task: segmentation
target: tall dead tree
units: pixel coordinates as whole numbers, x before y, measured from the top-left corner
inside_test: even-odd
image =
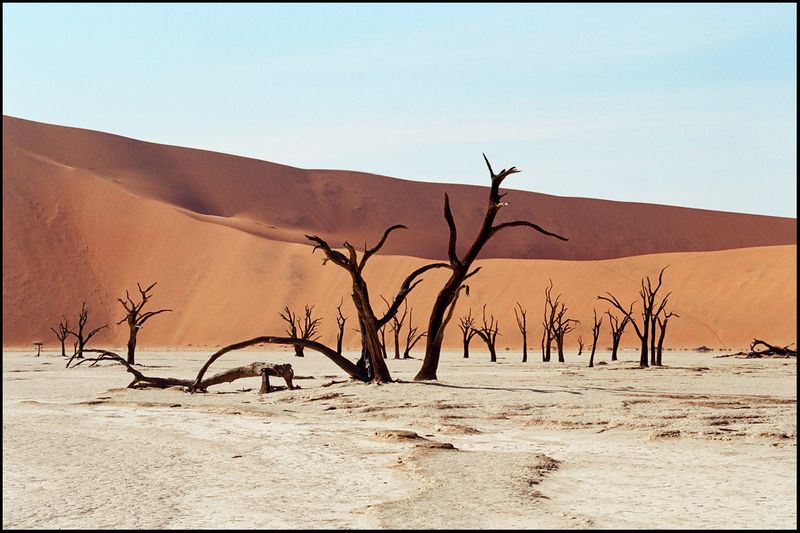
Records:
[[[649,276],[642,279],[641,286],[639,293],[642,301],[642,325],[641,329],[632,316],[634,301],[626,310],[614,296],[609,293],[605,296],[598,296],[598,299],[607,301],[627,316],[634,327],[637,335],[641,342],[640,367],[648,367],[648,349],[653,342],[652,337],[654,328],[650,326],[654,323],[656,299],[657,294],[662,285],[663,272],[670,265],[666,265],[661,271],[658,278],[658,284],[653,288],[652,283]]]
[[[62,314],[62,321],[59,323],[57,331],[55,328],[50,328],[55,334],[58,340],[60,341],[62,350],[62,357],[66,357],[65,346],[65,341],[69,334],[69,327],[68,320]]]
[[[362,275],[367,260],[381,248],[392,231],[407,228],[402,225],[396,225],[387,229],[379,243],[373,248],[365,250],[360,259],[354,247],[345,241],[342,246],[347,250],[348,255],[332,249],[324,240],[317,236],[305,235],[309,240],[315,243],[314,250],[321,249],[326,257],[323,264],[329,261],[346,270],[351,276],[353,290],[352,297],[358,316],[360,329],[362,333],[362,358],[360,363],[365,381],[374,380],[384,382],[392,381],[388,368],[384,360],[378,331],[397,313],[400,306],[413,288],[422,281],[415,279],[429,270],[449,266],[444,263],[435,263],[426,265],[413,272],[405,279],[387,312],[379,319],[374,312],[369,297],[367,284]]]
[[[107,324],[85,333],[84,329],[88,320],[88,312],[85,307],[85,302],[83,302],[79,317],[77,331],[73,330],[69,330],[69,334],[73,335],[76,339],[75,347],[75,351],[73,355],[67,363],[68,368],[70,364],[75,358],[79,359],[83,358],[83,352],[90,339],[101,330],[108,327]]]
[[[427,332],[417,333],[418,329],[417,327],[413,327],[412,322],[412,318],[413,308],[409,312],[409,319],[406,338],[405,348],[403,356],[403,359],[410,359],[410,351],[416,343],[427,335]]]
[[[428,326],[425,358],[421,368],[415,377],[414,381],[435,380],[446,326],[451,318],[464,281],[478,272],[479,268],[472,270],[472,265],[482,249],[489,240],[500,231],[507,228],[521,226],[532,228],[546,235],[565,241],[568,239],[544,230],[531,222],[523,221],[516,221],[494,224],[497,215],[500,209],[508,204],[500,201],[504,195],[499,193],[500,186],[506,177],[518,171],[514,166],[507,170],[503,169],[498,175],[494,173],[484,153],[484,158],[491,176],[491,185],[487,209],[481,228],[469,249],[460,259],[457,254],[457,233],[456,226],[449,204],[449,197],[445,193],[444,206],[444,216],[450,230],[448,249],[449,266],[452,275],[440,291],[433,305]]]
[[[614,315],[612,315],[610,311],[605,311],[609,318],[612,337],[612,346],[611,361],[617,361],[617,354],[622,335],[626,326],[630,321],[629,315],[623,315],[621,320]]]
[[[490,353],[490,362],[496,362],[496,338],[498,334],[499,322],[496,322],[492,314],[490,320],[487,321],[485,310],[486,305],[484,303],[483,310],[483,327],[475,329],[476,333],[486,344]]]
[[[600,327],[602,323],[602,314],[599,321],[597,315],[596,310],[593,310],[594,316],[594,320],[592,328],[592,334],[593,338],[590,358],[588,367],[593,367],[593,361],[596,349],[597,342],[598,336],[599,338]]]
[[[143,290],[140,284],[136,283],[141,296],[141,300],[138,304],[132,300],[126,289],[126,300],[118,298],[126,312],[126,316],[116,324],[119,325],[126,321],[129,328],[129,339],[127,345],[127,362],[132,365],[135,364],[135,350],[138,332],[143,326],[144,322],[153,316],[165,312],[171,312],[170,308],[161,310],[142,313],[142,309],[152,295],[147,294],[156,285],[155,281],[151,286]]]
[[[522,362],[525,363],[527,362],[527,335],[526,312],[518,302],[516,302],[517,307],[514,310],[516,319],[518,326],[523,338],[522,358]],[[517,308],[519,309],[519,313],[517,312]]]
[[[474,326],[474,319],[471,315],[471,308],[468,314],[459,318],[460,322],[459,327],[462,333],[463,351],[463,358],[469,358],[469,346],[472,339],[476,334]]]

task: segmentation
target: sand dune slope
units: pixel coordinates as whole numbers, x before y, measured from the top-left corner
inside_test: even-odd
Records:
[[[109,324],[95,341],[121,346],[126,339],[118,297],[157,281],[148,309],[171,308],[147,323],[140,336],[141,346],[224,345],[262,334],[282,334],[286,327],[277,314],[286,306],[297,312],[308,303],[323,320],[321,341],[334,344],[336,307],[341,301],[347,320],[346,345],[356,345],[355,313],[349,300],[350,284],[347,274],[301,243],[305,232],[315,232],[337,243],[343,240],[376,242],[396,212],[379,206],[375,196],[358,197],[359,190],[406,199],[436,197],[430,207],[423,201],[410,219],[433,231],[410,230],[392,234],[385,250],[399,255],[375,255],[365,270],[375,308],[384,309],[380,296],[392,297],[405,275],[427,262],[428,251],[411,257],[397,252],[419,241],[421,250],[445,250],[446,225],[441,217],[439,187],[361,174],[302,170],[219,154],[150,144],[93,132],[41,125],[4,117],[3,170],[3,346],[30,345],[33,341],[57,342],[51,330],[65,314],[74,324],[82,301],[88,303],[90,328]],[[627,224],[630,238],[614,234],[614,224],[591,227],[606,239],[590,234],[569,240],[576,250],[582,238],[607,244],[590,250],[583,261],[573,261],[584,252],[572,252],[557,260],[498,258],[487,252],[480,261],[482,272],[471,280],[470,296],[459,301],[457,313],[479,315],[483,306],[500,321],[499,347],[518,350],[522,344],[512,309],[517,301],[528,310],[530,346],[538,346],[544,289],[550,278],[580,326],[567,342],[575,347],[578,334],[588,340],[593,308],[602,313],[608,306],[595,298],[610,291],[626,304],[634,301],[642,275],[654,276],[668,263],[663,289],[672,292],[670,309],[681,316],[669,325],[668,346],[742,349],[755,336],[781,345],[796,341],[796,220],[664,208],[675,220],[675,235],[704,251],[645,251],[673,242]],[[626,216],[640,216],[637,205],[560,198],[561,212],[533,219],[552,230],[569,232],[566,224],[589,217],[613,218],[609,205],[631,210]],[[430,272],[411,296],[414,325],[423,327],[434,296],[446,278],[445,272]],[[287,176],[286,191],[305,191],[273,213],[275,190],[257,187],[270,174],[277,183]],[[485,202],[485,189],[447,186],[462,205],[476,194],[467,209],[479,215]],[[537,236],[537,242],[504,241],[503,246],[558,254]],[[220,179],[220,161],[242,170],[235,185]],[[330,195],[363,204],[310,202],[306,193],[317,199]],[[445,343],[458,348],[461,335],[454,320]],[[554,197],[514,192],[520,197],[549,206]],[[336,195],[325,187],[349,188],[355,182],[358,186]],[[609,346],[608,331],[604,328],[599,344]],[[629,346],[638,344],[632,331],[624,339]],[[735,249],[705,250],[728,243]],[[276,229],[257,230],[272,220]],[[435,193],[416,196],[422,186]],[[316,219],[300,204],[312,205]],[[462,242],[471,234],[465,223]],[[606,258],[623,252],[628,257]],[[270,213],[259,214],[260,204]],[[731,222],[720,229],[719,220]]]
[[[137,196],[172,205],[201,220],[237,228],[271,240],[306,243],[305,234],[314,233],[335,243],[374,241],[376,233],[394,224],[406,224],[409,230],[393,237],[383,250],[388,254],[445,260],[449,230],[442,215],[445,191],[449,196],[460,235],[472,235],[481,224],[488,191],[483,187],[423,183],[351,171],[308,170],[213,152],[149,143],[93,131],[49,125],[3,116],[4,180],[20,178],[18,167],[24,160],[37,159],[84,171]],[[500,233],[483,251],[483,258],[598,260],[656,253],[706,251],[797,243],[796,219],[730,213],[647,204],[561,197],[513,190],[518,176],[511,175],[503,185],[509,207],[500,212],[499,222],[523,218],[570,239],[565,243],[526,229],[514,228]],[[489,176],[480,155],[476,154],[476,175]],[[515,164],[511,161],[492,161],[496,171]],[[462,236],[458,244],[464,252],[470,241]],[[526,174],[536,175],[536,169],[520,169]]]

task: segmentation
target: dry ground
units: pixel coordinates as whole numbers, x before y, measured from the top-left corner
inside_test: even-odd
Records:
[[[601,352],[595,359],[609,364],[586,368],[587,355],[567,354],[567,363],[543,363],[535,351],[523,365],[519,353],[501,352],[498,364],[476,349],[467,361],[457,353],[444,354],[437,382],[411,383],[421,360],[388,360],[395,383],[380,385],[351,382],[329,360],[313,352],[299,359],[288,351],[243,351],[225,355],[210,368],[210,373],[257,361],[292,363],[299,388],[258,395],[259,378],[240,380],[193,396],[179,390],[127,390],[130,377],[119,364],[65,370],[64,360],[51,351],[36,359],[31,351],[3,351],[3,528],[755,528],[797,528],[796,359],[719,358],[720,353],[666,352],[664,368],[637,369],[638,353],[625,351],[617,363]],[[192,378],[211,352],[164,350],[137,353],[146,375]]]

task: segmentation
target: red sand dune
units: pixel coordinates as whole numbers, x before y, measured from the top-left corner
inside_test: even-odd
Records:
[[[3,345],[16,346],[41,341],[52,347],[57,341],[51,330],[64,314],[74,323],[82,301],[87,301],[90,328],[107,323],[111,327],[96,337],[98,343],[123,344],[126,338],[118,297],[157,280],[149,309],[170,308],[175,312],[154,316],[140,333],[141,346],[222,345],[263,334],[282,334],[286,327],[277,314],[287,305],[295,311],[310,303],[323,318],[322,341],[332,345],[335,333],[334,310],[342,299],[348,320],[346,345],[357,342],[347,274],[330,263],[323,268],[320,253],[312,255],[304,234],[316,233],[335,246],[345,241],[374,244],[390,224],[403,223],[410,229],[393,233],[382,252],[371,259],[366,269],[375,308],[383,309],[379,294],[389,298],[406,275],[417,266],[445,256],[448,234],[441,207],[445,190],[450,196],[462,246],[468,246],[485,210],[487,188],[413,182],[356,172],[307,170],[206,151],[153,144],[92,131],[48,125],[3,116]],[[642,276],[656,277],[661,267],[671,264],[664,275],[664,290],[673,292],[670,308],[681,316],[670,323],[666,343],[673,347],[743,348],[755,336],[781,345],[796,341],[796,219],[737,214],[645,204],[558,197],[506,189],[510,205],[501,212],[501,220],[527,219],[571,239],[564,243],[518,227],[499,234],[481,254],[483,271],[472,279],[470,297],[460,299],[457,314],[480,314],[483,303],[501,323],[499,346],[518,350],[521,344],[512,308],[517,300],[528,310],[529,345],[538,346],[544,289],[550,278],[580,326],[570,340],[589,339],[593,308],[601,312],[609,307],[595,297],[610,291],[626,304],[634,301]],[[415,325],[424,327],[429,307],[446,274],[432,271],[411,296]],[[445,344],[459,347],[461,334],[453,322]],[[632,330],[623,338],[626,346],[638,345]],[[607,319],[598,345],[608,347]]]

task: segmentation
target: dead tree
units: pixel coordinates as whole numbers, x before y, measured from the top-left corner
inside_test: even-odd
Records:
[[[570,319],[565,316],[567,309],[563,301],[555,315],[555,319],[553,323],[553,336],[557,346],[558,356],[558,362],[565,362],[564,357],[564,341],[566,334],[574,330],[579,321],[574,319]]]
[[[579,349],[577,354],[579,357],[582,353],[582,350],[584,346],[584,343],[581,335],[579,335],[577,340],[579,347]]]
[[[514,310],[516,319],[518,326],[523,338],[522,357],[522,362],[525,363],[527,362],[527,335],[526,312],[518,302],[516,302],[517,307]],[[517,312],[517,308],[519,309],[519,313]]]
[[[792,357],[797,357],[797,351],[789,348],[793,343],[790,344],[783,347],[772,345],[764,341],[757,339],[755,339],[751,342],[749,355],[753,357],[773,356]],[[764,350],[756,350],[758,346],[763,346]]]
[[[343,299],[337,309],[337,314],[336,318],[338,330],[337,335],[337,353],[341,355],[342,351],[342,346],[344,331],[346,320],[341,311],[341,307],[343,303]]]
[[[43,345],[43,343],[39,342],[35,342],[33,343],[37,348],[37,353],[35,357],[39,357],[41,353],[41,348]]]
[[[623,315],[621,322],[615,315],[612,315],[610,311],[605,311],[609,318],[609,322],[612,336],[612,346],[611,361],[617,361],[617,354],[623,332],[630,319],[628,315]]]
[[[290,337],[308,340],[315,340],[317,337],[317,329],[321,321],[321,318],[312,319],[312,315],[314,306],[305,305],[304,310],[304,316],[302,319],[290,310],[287,305],[284,309],[284,313],[279,313],[280,317],[290,325],[286,332]],[[303,346],[295,345],[294,348],[296,357],[304,357]]]
[[[661,315],[657,316],[657,324],[660,330],[657,347],[656,348],[656,366],[662,366],[662,358],[663,346],[668,320],[672,317],[680,318],[679,316],[673,312],[667,313],[665,312]]]
[[[600,327],[602,323],[602,315],[598,321],[596,310],[593,310],[594,316],[594,322],[592,328],[592,334],[593,338],[590,358],[588,367],[593,367],[593,361],[596,349],[597,342],[598,336],[599,338]]]
[[[55,328],[50,328],[55,334],[58,340],[60,341],[62,350],[62,357],[66,357],[65,346],[65,341],[69,334],[69,327],[68,320],[62,314],[62,321],[59,323],[57,331]]]
[[[501,208],[508,204],[500,201],[504,195],[499,193],[500,186],[506,177],[518,171],[514,166],[495,175],[485,155],[484,156],[491,178],[487,210],[480,230],[466,253],[460,259],[457,254],[457,236],[456,225],[450,208],[448,194],[444,199],[444,216],[450,231],[448,249],[449,267],[451,271],[451,276],[440,291],[433,305],[428,325],[425,357],[422,365],[414,381],[435,380],[446,327],[453,314],[460,291],[464,288],[464,281],[478,272],[480,268],[472,269],[472,265],[487,242],[500,231],[507,228],[521,226],[532,228],[546,235],[565,241],[568,239],[544,230],[531,222],[523,221],[515,221],[495,224],[495,219]]]
[[[351,378],[362,381],[368,381],[359,367],[332,349],[316,341],[297,338],[285,337],[262,336],[232,344],[222,348],[213,354],[201,368],[189,387],[191,392],[195,392],[200,386],[207,370],[214,362],[227,353],[261,344],[288,345],[300,344],[309,349],[314,350],[326,356],[341,369],[345,371]]]
[[[549,362],[551,358],[551,350],[552,344],[555,339],[555,327],[557,308],[559,303],[560,295],[556,297],[555,301],[552,300],[551,293],[553,286],[552,280],[550,280],[550,285],[545,290],[545,304],[542,324],[544,329],[542,340],[542,352],[543,362]]]
[[[427,332],[424,332],[417,334],[418,328],[412,326],[412,318],[413,308],[409,312],[409,317],[408,328],[406,338],[405,348],[403,356],[403,359],[407,359],[411,358],[410,351],[417,342],[427,335]]]
[[[459,326],[462,332],[463,352],[463,358],[469,358],[469,346],[472,339],[476,334],[474,327],[474,320],[471,314],[471,308],[468,314],[463,317],[460,317],[460,322]]]
[[[404,308],[402,316],[397,312],[392,318],[390,322],[390,331],[393,335],[394,341],[394,359],[400,359],[400,345],[399,340],[402,327],[408,312],[407,301],[404,301]],[[391,306],[384,298],[387,308]]]
[[[136,283],[141,296],[141,302],[135,303],[131,298],[126,289],[126,300],[118,298],[126,312],[126,316],[116,324],[119,325],[126,321],[130,331],[129,338],[127,345],[127,356],[129,364],[135,364],[135,350],[138,332],[143,326],[144,322],[153,316],[163,312],[171,312],[170,308],[157,311],[142,313],[142,309],[152,295],[146,294],[155,286],[155,282],[150,286],[143,290],[140,284]]]
[[[396,225],[387,229],[379,243],[373,248],[365,250],[360,259],[354,247],[345,241],[342,246],[347,250],[348,255],[332,249],[324,240],[317,236],[305,235],[309,240],[315,243],[314,250],[321,249],[326,256],[323,264],[329,261],[346,270],[351,276],[353,289],[352,296],[358,316],[360,329],[362,333],[362,356],[359,362],[361,379],[388,382],[392,381],[388,368],[384,360],[378,331],[397,313],[400,306],[411,291],[421,280],[415,281],[417,277],[431,269],[447,267],[446,263],[435,263],[426,265],[413,272],[405,279],[387,312],[380,319],[375,315],[369,297],[367,284],[362,275],[367,260],[381,248],[392,231],[406,228],[402,225]]]
[[[65,366],[69,367],[70,363],[75,359],[79,359],[83,358],[83,353],[87,344],[92,337],[101,330],[108,327],[107,324],[99,327],[87,333],[83,331],[88,320],[88,312],[85,307],[85,302],[83,302],[79,317],[77,331],[69,330],[69,334],[76,336],[75,351],[74,353]]]
[[[288,389],[294,389],[292,382],[294,374],[290,364],[280,364],[256,362],[252,364],[223,371],[201,381],[196,387],[195,391],[205,391],[209,386],[232,382],[238,379],[253,377],[262,377],[262,384],[259,393],[263,394],[271,391],[269,376],[283,377],[286,382]],[[129,373],[133,374],[134,378],[127,388],[139,388],[150,387],[154,388],[183,387],[190,389],[194,386],[194,380],[146,376],[136,369],[118,354],[106,350],[86,349],[85,352],[91,352],[100,353],[97,357],[91,358],[87,357],[76,363],[74,367],[86,362],[92,362],[92,366],[102,361],[109,361],[116,362],[124,366]]]
[[[487,321],[485,311],[486,304],[483,305],[483,327],[475,329],[476,334],[486,343],[490,353],[490,362],[496,362],[496,338],[498,334],[499,322],[496,322],[492,314],[489,321]]]
[[[625,315],[633,325],[637,334],[641,342],[640,365],[643,368],[648,367],[648,351],[649,345],[653,344],[653,340],[651,336],[654,334],[652,324],[654,323],[656,298],[657,293],[662,284],[663,271],[670,265],[666,265],[660,272],[657,285],[653,289],[650,277],[643,278],[641,284],[641,288],[639,292],[642,302],[642,325],[641,329],[632,316],[634,301],[627,311],[614,296],[609,293],[605,296],[598,296],[598,298],[607,301],[613,305]],[[668,298],[668,293],[664,300]]]

